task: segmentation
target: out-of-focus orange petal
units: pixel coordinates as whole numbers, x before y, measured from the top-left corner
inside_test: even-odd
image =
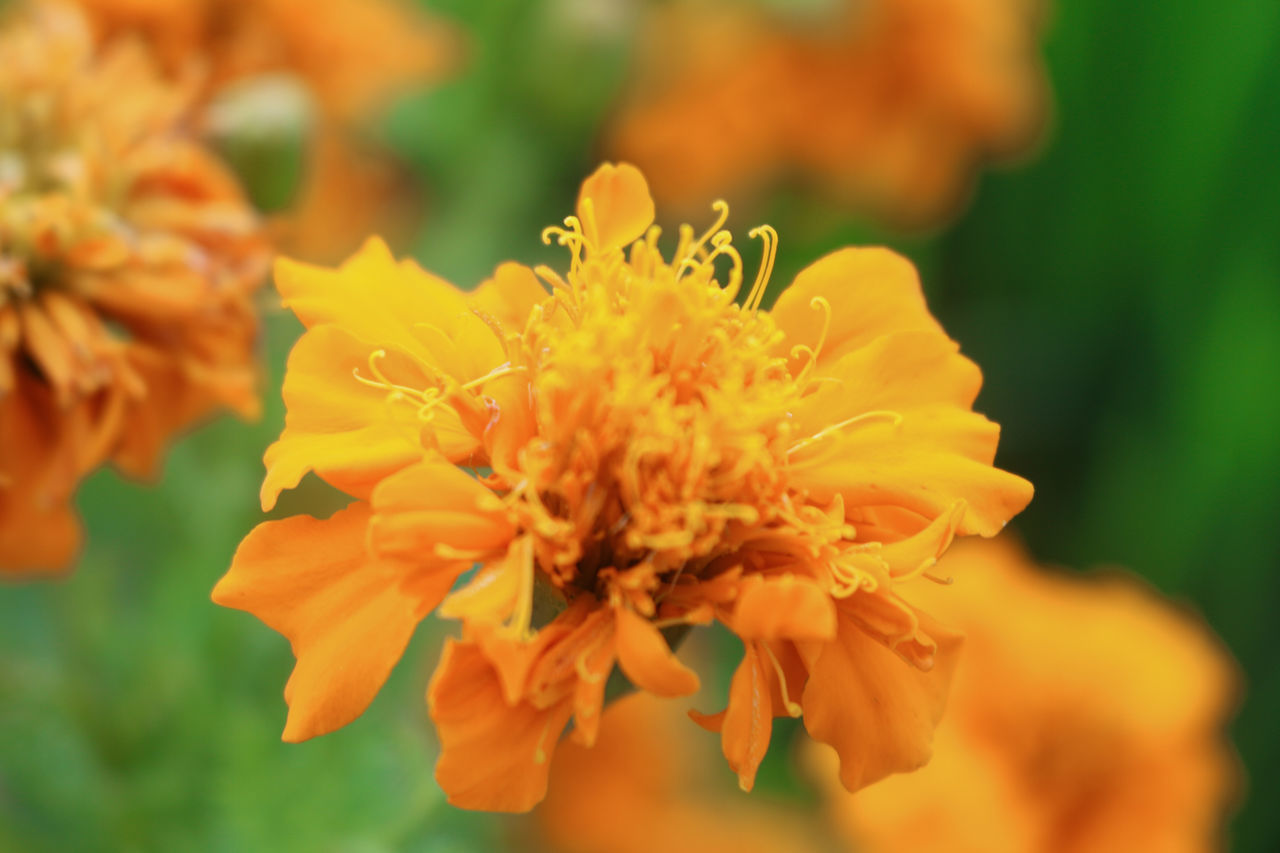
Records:
[[[700,685],[698,676],[678,660],[657,627],[625,606],[616,609],[616,636],[618,661],[623,671],[636,686],[658,696],[671,697],[688,695],[696,692]]]
[[[831,364],[847,353],[866,345],[882,335],[896,332],[927,331],[943,335],[942,329],[927,309],[917,272],[909,260],[888,249],[849,247],[834,252],[807,266],[778,298],[770,314],[786,334],[786,348],[800,343],[814,348],[822,337],[824,313],[811,305],[815,296],[825,299],[831,307],[830,326],[819,357],[819,365]]]
[[[932,624],[928,633],[938,647],[933,669],[924,673],[887,649],[849,619],[841,615],[836,641],[824,646],[813,665],[802,698],[806,728],[815,739],[833,746],[841,756],[840,778],[847,790],[855,791],[890,774],[914,770],[929,761],[934,730],[942,716],[961,640],[959,636]]]
[[[335,730],[357,718],[365,710],[403,653],[416,624],[440,601],[454,579],[443,575],[432,585],[418,584],[412,596],[401,589],[406,566],[371,557],[364,548],[370,514],[368,506],[356,503],[323,521],[305,515],[261,524],[242,541],[229,571],[212,592],[217,604],[250,612],[289,639],[298,662],[284,692],[290,711],[283,736],[286,741],[300,741]]]
[[[655,207],[644,176],[633,165],[622,163],[617,165],[606,163],[599,167],[582,185],[577,206],[578,215],[589,239],[593,239],[598,251],[606,252],[623,247],[640,237],[654,221]]]
[[[545,796],[551,755],[573,711],[568,698],[547,708],[536,708],[525,699],[509,705],[503,696],[497,673],[477,644],[448,638],[426,698],[440,739],[441,751],[434,775],[452,805],[464,808],[503,812],[528,811]]]

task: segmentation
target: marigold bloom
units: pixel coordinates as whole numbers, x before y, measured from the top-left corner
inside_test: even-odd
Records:
[[[433,609],[464,622],[463,639],[448,641],[429,691],[429,706],[443,745],[435,775],[455,805],[523,811],[544,796],[550,754],[571,717],[578,742],[593,742],[614,662],[636,687],[659,696],[689,696],[700,684],[669,648],[669,634],[718,619],[745,641],[726,711],[696,719],[721,734],[725,756],[748,790],[767,747],[774,715],[802,715],[811,734],[838,747],[850,789],[926,761],[959,639],[902,599],[956,534],[994,535],[1032,496],[1028,482],[992,467],[999,428],[970,409],[982,377],[929,315],[910,262],[884,249],[844,249],[806,268],[769,313],[759,309],[777,241],[771,228],[758,229],[767,258],[741,306],[742,262],[721,219],[699,239],[686,225],[670,262],[658,250],[652,198],[635,167],[605,165],[584,183],[576,216],[546,233],[571,250],[568,273],[507,263],[470,296],[409,263],[397,264],[376,240],[336,272],[281,261],[276,284],[307,329],[291,355],[283,390],[289,414],[283,435],[266,453],[265,508],[310,470],[356,499],[327,521],[298,517],[261,524],[242,544],[214,600],[252,612],[290,638],[299,661],[285,693],[291,707],[284,738],[294,741],[336,729],[364,711],[420,620]],[[476,563],[477,576],[451,594],[455,579]]]
[[[910,776],[891,779],[852,798],[830,780],[831,812],[860,850],[1084,853],[1139,850],[1166,853],[1219,850],[1224,812],[1235,786],[1235,764],[1221,730],[1236,696],[1233,664],[1204,626],[1126,576],[1073,577],[1038,570],[1014,542],[992,543],[965,543],[948,554],[940,570],[957,577],[953,588],[928,597],[928,605],[966,630],[967,646],[930,766]]]
[[[848,0],[822,21],[787,21],[744,11],[743,4],[687,1],[657,15],[641,51],[632,89],[606,140],[606,149],[637,164],[649,175],[660,202],[687,206],[731,186],[745,192],[794,172],[815,181],[825,192],[900,226],[929,225],[948,215],[964,195],[975,166],[985,159],[1020,154],[1038,137],[1046,112],[1046,87],[1037,48],[1041,0]]]
[[[691,727],[683,725],[677,704],[639,693],[614,703],[603,714],[597,743],[591,749],[569,741],[560,748],[551,774],[547,797],[531,815],[539,834],[556,853],[713,853],[806,853],[827,850],[804,812],[750,800],[717,796],[705,770]]]
[[[320,4],[309,0],[75,0],[87,11],[103,38],[123,35],[142,36],[169,72],[179,72],[195,65],[203,71],[209,91],[217,90],[228,83],[265,73],[286,71],[300,75],[316,95],[326,114],[350,121],[366,117],[391,94],[408,85],[439,74],[451,63],[453,37],[401,0],[326,0]]]
[[[36,6],[0,30],[0,264],[0,571],[62,568],[75,554],[79,534],[68,501],[80,477],[106,459],[135,477],[151,474],[168,437],[221,405],[251,416],[258,408],[252,353],[256,327],[249,294],[262,279],[267,260],[255,217],[232,176],[213,157],[183,134],[182,118],[188,94],[156,78],[144,55],[125,46],[95,51],[81,17],[64,7]]]
[[[319,110],[300,188],[279,236],[279,247],[313,261],[328,262],[347,256],[370,231],[404,230],[417,220],[416,205],[391,154],[367,140],[366,124],[397,93],[437,79],[456,63],[457,37],[448,27],[402,0],[133,0],[76,0],[89,14],[102,38],[136,37],[144,41],[171,75],[198,72],[206,100],[233,91],[233,84],[251,85],[265,75],[288,74],[301,81]]]

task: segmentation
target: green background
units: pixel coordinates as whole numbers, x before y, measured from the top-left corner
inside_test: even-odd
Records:
[[[754,218],[772,223],[782,236],[775,286],[827,249],[852,242],[889,242],[919,261],[935,313],[987,376],[978,407],[1004,426],[1000,464],[1033,480],[1038,496],[1016,524],[1041,560],[1073,566],[1124,564],[1202,612],[1233,652],[1247,676],[1246,696],[1232,731],[1248,773],[1248,798],[1232,823],[1232,850],[1280,850],[1280,753],[1276,610],[1280,602],[1280,5],[1272,0],[1060,0],[1048,23],[1046,49],[1056,109],[1045,143],[1028,161],[984,176],[971,206],[949,227],[922,236],[885,233],[794,188],[782,188]],[[248,616],[212,606],[207,597],[240,538],[256,521],[261,452],[283,422],[278,392],[283,360],[299,327],[276,309],[265,323],[266,415],[256,425],[219,420],[174,447],[161,482],[144,487],[103,471],[87,482],[80,497],[90,542],[76,574],[59,582],[0,589],[0,851],[487,850],[518,823],[449,809],[430,778],[435,749],[420,697],[444,627],[429,622],[370,711],[345,731],[298,746],[281,744],[282,688],[292,664],[287,642]],[[468,33],[468,63],[452,81],[399,103],[378,131],[427,187],[429,215],[417,245],[400,248],[467,287],[501,261],[555,259],[538,241],[539,229],[568,213],[579,182],[597,163],[596,135],[627,75],[631,21],[625,4],[586,27],[563,10],[589,4],[445,0],[428,4]],[[765,796],[806,797],[777,748],[764,771]],[[327,501],[318,488],[303,488],[280,511],[318,510]],[[274,192],[261,171],[248,173],[260,198]],[[740,234],[753,223],[738,213],[730,223]]]

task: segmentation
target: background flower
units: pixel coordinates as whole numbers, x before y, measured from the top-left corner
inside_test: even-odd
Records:
[[[1222,732],[1238,696],[1234,664],[1196,618],[1161,600],[1131,577],[1114,573],[1075,578],[1035,567],[1015,541],[1007,540],[958,546],[944,558],[938,569],[955,573],[954,595],[923,595],[926,600],[967,632],[967,646],[932,763],[918,773],[896,777],[853,798],[838,790],[828,765],[825,776],[831,813],[859,849],[943,851],[1098,851],[1131,849],[1138,844],[1154,851],[1218,850],[1226,812],[1239,788],[1234,760]]]
[[[190,138],[187,121],[190,93],[159,78],[143,53],[121,43],[96,50],[80,17],[67,7],[35,6],[0,30],[0,110],[0,326],[3,330],[0,383],[0,571],[65,569],[76,553],[79,535],[68,504],[79,478],[107,459],[134,477],[152,476],[169,437],[222,405],[249,416],[258,411],[253,354],[256,324],[249,296],[265,274],[266,248],[256,216],[227,168]]]

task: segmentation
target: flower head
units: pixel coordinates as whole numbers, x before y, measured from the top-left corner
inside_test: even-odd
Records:
[[[252,350],[256,327],[249,296],[265,272],[266,256],[257,221],[229,172],[185,134],[182,122],[187,93],[157,78],[143,55],[123,45],[95,51],[82,19],[64,7],[39,5],[0,29],[0,279],[0,569],[49,569],[64,566],[75,552],[79,532],[67,503],[79,477],[106,459],[138,477],[151,473],[169,436],[221,405],[251,415],[257,408]]]
[[[1219,848],[1223,816],[1235,786],[1235,764],[1221,731],[1236,694],[1234,665],[1201,623],[1169,605],[1131,578],[1119,574],[1080,578],[1040,570],[1013,541],[962,544],[944,558],[943,569],[958,580],[944,595],[929,595],[927,605],[965,630],[968,644],[931,764],[916,774],[889,780],[852,798],[828,777],[832,815],[862,851],[1047,851],[1054,853],[1119,850],[1200,851]]]
[[[722,735],[724,752],[744,788],[750,788],[776,715],[802,715],[811,734],[838,747],[850,789],[926,761],[930,734],[942,709],[958,639],[903,599],[957,534],[994,535],[1032,496],[1029,484],[992,466],[999,428],[970,410],[981,376],[928,314],[911,264],[884,249],[842,249],[804,270],[768,313],[760,307],[778,238],[761,227],[766,261],[748,287],[738,251],[720,219],[700,237],[686,225],[670,259],[660,251],[648,187],[635,167],[604,165],[582,187],[577,214],[544,234],[570,250],[567,272],[505,264],[470,296],[408,263],[396,264],[376,241],[336,272],[281,262],[276,283],[307,329],[291,356],[283,389],[289,412],[283,436],[266,453],[265,507],[311,470],[356,500],[326,522],[302,516],[262,525],[247,537],[214,599],[253,612],[290,637],[299,661],[290,683],[287,739],[305,738],[343,725],[365,709],[422,616],[434,609],[463,623],[462,639],[448,641],[427,697],[443,746],[436,776],[456,805],[522,811],[542,798],[551,753],[571,718],[576,741],[592,743],[614,666],[636,687],[659,696],[688,696],[700,683],[670,648],[679,633],[718,619],[743,639],[745,650],[725,712],[695,718]],[[455,580],[475,564],[476,576],[451,593]]]
[[[364,117],[388,97],[407,84],[439,74],[450,62],[452,38],[401,0],[327,0],[319,4],[308,0],[74,0],[87,12],[99,33],[106,38],[122,35],[142,36],[167,70],[177,73],[193,65],[202,71],[209,91],[250,76],[278,72],[299,74],[327,114],[348,121]]]
[[[744,12],[745,4],[692,1],[672,4],[654,19],[647,43],[641,48],[633,86],[608,136],[607,149],[643,167],[661,202],[689,207],[699,204],[709,191],[749,191],[793,173],[820,183],[823,190],[895,225],[927,226],[950,214],[967,190],[972,172],[985,159],[1022,153],[1038,136],[1046,113],[1045,81],[1036,52],[1042,0],[861,0],[838,3],[823,21],[781,21]]]

